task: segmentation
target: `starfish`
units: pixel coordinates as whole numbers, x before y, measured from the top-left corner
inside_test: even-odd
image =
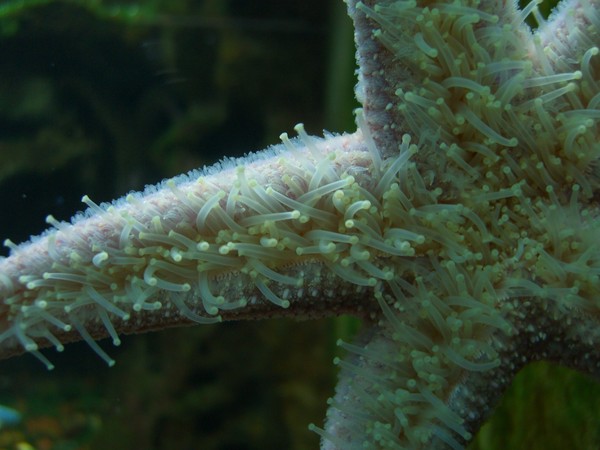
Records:
[[[282,134],[280,145],[244,159],[227,160],[209,169],[190,173],[103,206],[83,197],[89,209],[66,224],[49,217],[52,229],[20,246],[7,241],[12,254],[0,262],[0,357],[29,352],[51,369],[53,365],[39,349],[82,339],[111,366],[114,362],[95,340],[108,336],[117,345],[121,335],[187,324],[274,317],[311,318],[349,313],[365,319],[366,327],[355,343],[340,343],[349,356],[335,361],[342,373],[323,428],[311,426],[322,438],[321,449],[383,448],[388,449],[461,448],[470,441],[518,370],[531,361],[548,360],[598,376],[598,300],[600,293],[599,211],[597,206],[600,102],[598,49],[600,18],[597,1],[567,1],[546,22],[533,1],[523,9],[502,1],[347,1],[355,27],[359,70],[357,132],[317,139],[297,126],[297,140]],[[525,22],[531,14],[540,26],[533,33]]]

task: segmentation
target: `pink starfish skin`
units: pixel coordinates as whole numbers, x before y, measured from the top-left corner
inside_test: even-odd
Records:
[[[163,225],[176,230],[179,224],[196,222],[196,215],[190,202],[183,198],[218,198],[240,179],[240,166],[225,162],[226,169],[211,169],[215,174],[196,179],[196,173],[175,184],[166,181],[163,187],[138,197],[131,196],[126,200],[118,202],[107,212],[94,205],[95,214],[75,220],[73,225],[57,224],[58,229],[30,243],[15,249],[11,257],[0,261],[0,271],[6,284],[12,283],[25,273],[51,273],[61,263],[69,265],[74,253],[93,262],[94,256],[101,254],[90,249],[89,242],[95,242],[103,248],[118,247],[125,226],[151,223],[154,217],[163,217]],[[340,286],[338,278],[320,278],[312,256],[307,256],[298,263],[280,261],[287,277],[307,278],[307,283],[302,285],[303,289],[291,289],[284,299],[291,304],[285,308],[263,300],[263,295],[257,286],[243,284],[234,270],[226,270],[211,283],[211,290],[228,299],[245,299],[245,306],[232,302],[217,316],[195,306],[185,316],[168,298],[168,293],[158,289],[150,298],[140,300],[140,309],[130,318],[117,325],[120,333],[139,332],[187,324],[192,320],[208,323],[224,320],[251,319],[288,316],[312,318],[370,309],[373,305],[361,305],[354,286],[347,292]],[[280,149],[256,156],[256,162],[244,161],[244,175],[253,182],[279,191],[286,188],[277,185],[286,167],[300,167],[313,159],[312,155],[305,148],[296,148],[297,159],[288,155],[284,159]],[[357,172],[358,179],[366,175],[365,166],[370,163],[370,157],[359,134],[332,138],[326,141],[314,141],[314,152],[320,154],[339,152],[339,157],[334,160],[340,172]],[[108,336],[105,324],[94,316],[98,304],[88,303],[84,308],[92,307],[85,328],[90,335],[97,339]],[[4,339],[3,354],[9,356],[23,352],[29,338],[19,336],[16,329],[14,335]],[[79,334],[60,328],[52,333],[63,343],[82,339]],[[181,300],[187,302],[203,296],[196,287],[186,289]],[[156,314],[152,305],[154,301],[164,302],[163,314]],[[216,253],[215,258],[221,258],[224,264],[231,264],[232,257]],[[246,215],[241,209],[233,216],[236,222],[242,221]],[[55,318],[68,323],[68,314],[59,313]],[[312,290],[319,290],[319,299],[311,300],[315,295]],[[331,292],[326,300],[320,291]],[[189,202],[187,206],[176,206],[181,201]],[[164,310],[173,307],[173,311]]]
[[[48,220],[55,228],[13,250],[0,264],[0,356],[7,357],[28,351],[51,367],[39,348],[84,339],[110,366],[114,362],[94,341],[107,336],[118,344],[120,335],[198,322],[275,317],[311,318],[350,313],[366,320],[367,326],[355,344],[341,344],[350,354],[340,361],[340,380],[323,429],[311,427],[322,436],[322,449],[463,448],[472,438],[517,372],[530,361],[548,360],[598,376],[598,300],[600,293],[599,217],[597,206],[600,102],[598,50],[600,15],[595,1],[569,1],[546,22],[533,2],[523,10],[502,1],[425,2],[409,1],[347,2],[355,26],[359,69],[357,131],[349,135],[312,138],[298,126],[299,140],[291,141],[283,134],[281,145],[250,158],[225,162],[205,172],[195,172],[101,207],[86,198],[89,211],[69,224]],[[541,23],[534,35],[523,21],[531,14]]]

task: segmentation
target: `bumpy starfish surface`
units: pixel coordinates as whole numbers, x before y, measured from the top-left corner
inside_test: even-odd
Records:
[[[28,351],[52,367],[38,348],[83,339],[111,365],[113,361],[93,340],[108,335],[117,343],[118,335],[187,323],[276,316],[313,317],[347,312],[363,317],[371,324],[355,344],[341,343],[350,355],[339,363],[342,375],[323,430],[313,427],[323,438],[322,449],[383,448],[460,448],[469,441],[516,372],[530,360],[553,360],[591,374],[599,374],[600,222],[597,202],[600,104],[599,15],[596,1],[571,1],[560,6],[546,23],[533,2],[521,11],[512,2],[467,0],[435,3],[411,1],[347,2],[355,24],[359,67],[357,96],[363,105],[355,134],[315,139],[298,126],[299,139],[292,141],[282,134],[283,144],[244,160],[230,160],[203,172],[194,172],[108,205],[99,206],[84,198],[90,209],[67,224],[48,219],[55,228],[27,243],[12,247],[11,255],[0,262],[0,354],[5,357]],[[541,26],[533,35],[524,20],[532,14]]]

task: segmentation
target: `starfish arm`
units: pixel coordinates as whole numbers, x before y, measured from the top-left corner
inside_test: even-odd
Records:
[[[48,219],[55,227],[28,243],[12,246],[11,256],[0,261],[0,291],[2,299],[0,329],[1,356],[7,357],[27,350],[52,367],[38,349],[50,345],[62,350],[63,343],[84,338],[110,365],[112,361],[93,340],[108,336],[118,345],[118,335],[197,322],[209,323],[225,319],[256,318],[278,316],[313,317],[339,314],[350,310],[359,315],[370,306],[359,298],[371,282],[369,276],[355,272],[355,262],[348,252],[360,237],[360,230],[346,230],[347,222],[356,214],[360,215],[374,188],[372,156],[364,146],[360,133],[321,140],[309,136],[300,128],[302,140],[290,141],[286,136],[282,145],[243,160],[227,161],[216,167],[192,173],[102,207],[85,198],[90,209],[67,224]]]
[[[354,0],[347,1],[349,15],[354,23],[357,50],[356,57],[358,65],[358,82],[355,88],[355,93],[358,100],[362,105],[365,120],[376,144],[386,154],[391,155],[398,151],[393,142],[399,142],[402,135],[408,128],[400,126],[403,122],[396,111],[388,106],[395,102],[395,92],[397,80],[413,78],[410,69],[398,61],[394,54],[387,50],[382,41],[373,37],[373,23],[361,9],[362,3]]]
[[[420,138],[420,142],[455,142],[472,124],[465,122],[456,106],[464,101],[465,90],[478,89],[475,84],[461,84],[460,80],[473,79],[471,71],[477,68],[480,72],[476,77],[482,90],[477,94],[489,97],[490,91],[486,95],[484,86],[498,84],[499,78],[505,78],[515,67],[503,67],[498,62],[504,60],[522,60],[523,44],[530,33],[524,22],[527,13],[520,13],[513,2],[498,1],[446,3],[431,4],[423,1],[363,1],[350,0],[348,4],[348,11],[354,22],[357,47],[358,74],[357,97],[363,104],[365,120],[383,154],[392,154],[397,150],[392,143],[399,142],[403,133],[411,132]],[[492,62],[497,62],[494,72],[482,70]],[[432,135],[426,137],[425,130]]]
[[[323,449],[361,448],[368,443],[376,448],[411,448],[418,449],[448,447],[458,449],[472,438],[484,419],[516,372],[526,362],[522,359],[523,351],[516,343],[526,333],[520,334],[520,323],[531,324],[526,320],[519,321],[510,302],[498,302],[501,295],[489,268],[475,268],[470,264],[457,264],[451,260],[431,256],[419,258],[404,274],[403,280],[395,279],[375,295],[383,313],[378,323],[366,332],[356,344],[341,344],[350,354],[345,361],[337,361],[341,368],[340,383],[328,413],[325,430],[314,429],[323,436]],[[441,246],[434,254],[454,251]],[[436,239],[434,231],[424,234]]]
[[[502,303],[502,313],[491,310],[477,317],[477,308],[457,309],[446,315],[446,323],[442,323],[443,305],[428,304],[429,311],[424,310],[425,298],[391,300],[397,309],[381,304],[384,316],[377,325],[370,327],[353,344],[339,343],[349,353],[345,360],[335,359],[340,367],[340,380],[328,411],[324,431],[312,426],[323,437],[322,450],[361,449],[367,444],[379,448],[409,448],[413,449],[462,448],[475,436],[517,373],[528,363],[542,360],[554,362],[594,376],[600,376],[600,362],[596,356],[600,341],[600,328],[594,299],[578,298],[570,294],[571,289],[554,288],[546,290],[543,296],[537,298],[517,297]],[[588,271],[597,273],[600,261],[595,250],[588,253],[590,265]],[[571,273],[575,285],[584,284],[589,275]],[[461,328],[458,317],[468,317],[474,321],[467,327]],[[423,296],[430,300],[435,299],[431,294],[440,288],[430,288]],[[436,285],[443,283],[443,271],[438,276]],[[488,326],[469,329],[478,322]],[[389,298],[397,294],[391,292],[380,296]],[[469,295],[463,292],[464,306]],[[411,309],[420,317],[410,315]]]
[[[571,113],[567,116],[553,116],[553,112],[569,107],[595,109],[597,101],[588,104],[596,93],[595,75],[597,71],[596,42],[597,10],[593,2],[576,2],[565,4],[534,36],[525,24],[526,17],[533,13],[539,17],[534,1],[522,12],[512,2],[448,3],[402,2],[349,2],[349,11],[355,20],[359,67],[358,97],[364,104],[366,123],[382,153],[393,153],[403,133],[408,132],[419,138],[420,150],[416,158],[421,164],[437,174],[440,181],[475,178],[480,158],[492,173],[501,168],[487,157],[503,163],[502,152],[512,149],[511,158],[518,164],[520,154],[534,154],[543,162],[553,156],[566,156],[569,175],[585,188],[587,196],[591,195],[591,187],[583,175],[588,161],[575,160],[571,154],[559,155],[557,149],[548,149],[545,145],[557,145],[544,140],[557,138],[550,128],[562,125],[561,130],[573,124],[575,129],[581,129],[580,118]],[[564,133],[561,144],[569,150],[578,135]],[[537,183],[542,190],[549,184],[547,179]],[[587,127],[585,139],[593,132]],[[552,165],[545,164],[545,170],[552,170]],[[594,114],[587,112],[588,122]],[[562,37],[575,35],[567,41]],[[590,159],[598,156],[591,152]]]
[[[503,365],[485,369],[483,361],[471,365],[470,370],[458,365],[437,370],[444,378],[443,392],[433,393],[430,386],[426,386],[421,383],[419,371],[434,368],[442,354],[438,351],[427,355],[416,349],[398,352],[400,340],[395,329],[387,325],[370,327],[359,339],[360,349],[348,344],[349,356],[345,361],[337,361],[341,368],[340,379],[328,413],[325,431],[320,432],[325,437],[322,450],[359,449],[369,444],[382,448],[405,448],[418,449],[459,448],[471,439],[521,364],[513,367],[508,374],[505,355],[499,354]],[[504,348],[505,334],[491,336],[487,344],[491,348]],[[512,363],[516,352],[506,352]],[[415,345],[406,341],[407,348]],[[433,378],[434,369],[427,375]]]

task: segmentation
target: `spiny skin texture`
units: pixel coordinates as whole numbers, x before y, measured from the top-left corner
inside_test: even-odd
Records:
[[[312,244],[325,245],[312,221],[337,230],[332,222],[348,220],[352,217],[319,211],[318,207],[337,193],[340,207],[348,206],[355,194],[360,202],[362,192],[350,193],[361,185],[372,191],[374,182],[369,178],[371,158],[364,145],[360,133],[320,142],[305,136],[315,154],[330,155],[320,162],[316,161],[308,149],[296,146],[286,139],[289,153],[284,156],[281,149],[266,152],[253,163],[246,159],[243,167],[230,162],[223,165],[229,167],[211,175],[194,173],[139,196],[130,196],[104,210],[94,204],[90,215],[76,219],[74,224],[56,224],[57,228],[30,243],[13,249],[11,257],[0,261],[3,286],[3,354],[18,353],[54,343],[51,334],[63,343],[80,338],[72,329],[83,326],[94,339],[108,335],[118,342],[110,323],[121,333],[149,330],[190,322],[211,323],[220,320],[279,316],[318,317],[370,308],[368,304],[361,306],[357,292],[364,288],[353,283],[348,292],[321,267],[323,262]],[[328,245],[347,236],[326,236]],[[332,260],[347,243],[330,250]],[[274,295],[267,285],[271,282],[279,282]],[[310,189],[316,193],[311,199],[301,195]],[[265,292],[270,292],[273,302],[265,302]],[[277,268],[283,277],[278,277],[272,269]],[[362,206],[354,212],[361,214]]]
[[[12,255],[0,262],[0,354],[6,357],[28,350],[50,366],[38,348],[84,338],[109,365],[112,361],[91,339],[154,329],[198,321],[279,316],[314,317],[350,312],[370,323],[355,344],[342,343],[349,356],[340,362],[340,381],[323,430],[313,427],[323,438],[323,449],[384,448],[459,448],[468,443],[516,372],[530,360],[551,360],[597,376],[599,371],[597,318],[600,289],[599,219],[597,206],[600,104],[598,47],[600,20],[597,2],[568,2],[533,36],[523,20],[536,9],[522,11],[501,1],[436,3],[409,1],[347,2],[355,24],[359,70],[357,96],[365,108],[358,115],[359,130],[351,135],[314,140],[299,127],[300,140],[291,143],[284,135],[282,147],[248,161],[238,161],[205,174],[161,185],[158,190],[108,206],[91,205],[88,215],[13,250]]]
[[[552,360],[597,376],[597,315],[599,287],[598,220],[598,136],[597,123],[598,35],[600,22],[596,2],[568,2],[533,36],[523,22],[526,15],[513,5],[500,2],[427,3],[403,2],[349,3],[355,22],[361,82],[356,91],[364,100],[366,121],[383,153],[393,153],[400,134],[408,129],[424,143],[416,156],[420,173],[430,175],[428,188],[442,190],[437,203],[446,210],[461,204],[485,222],[478,229],[459,233],[451,242],[461,246],[483,229],[477,247],[467,243],[467,249],[479,252],[458,257],[443,253],[427,254],[430,265],[422,280],[423,289],[406,286],[405,291],[387,300],[401,319],[395,324],[391,310],[376,330],[366,334],[363,344],[369,351],[357,352],[343,368],[342,380],[328,417],[328,431],[336,440],[324,448],[361,448],[362,442],[375,441],[383,448],[459,447],[475,433],[491,407],[518,370],[530,360]],[[510,330],[488,328],[489,335],[480,335],[473,360],[496,360],[498,367],[479,367],[459,361],[444,364],[440,343],[465,339],[467,320],[456,326],[457,312],[450,305],[457,297],[491,305],[510,325]],[[447,231],[460,228],[454,220],[438,217]],[[481,273],[485,273],[488,290],[481,291]],[[368,440],[356,422],[368,424]],[[421,333],[407,333],[406,326]]]

